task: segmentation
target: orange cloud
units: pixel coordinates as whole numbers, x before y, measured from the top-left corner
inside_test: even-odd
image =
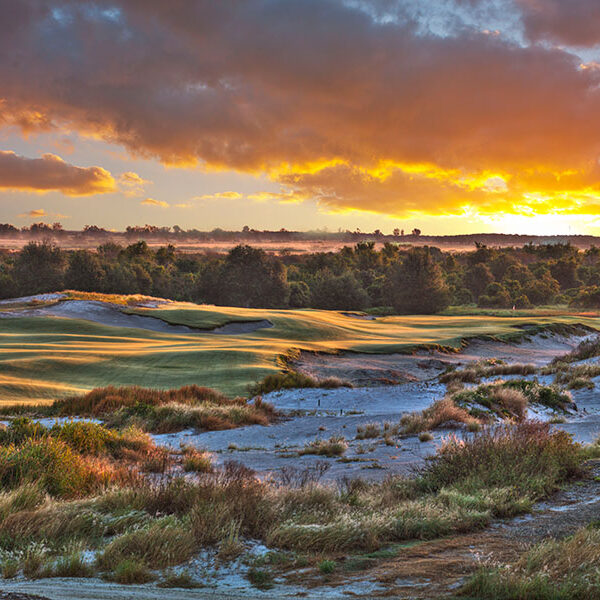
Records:
[[[233,191],[227,191],[225,192],[220,192],[212,194],[205,194],[200,196],[196,196],[193,200],[203,200],[226,199],[239,199],[243,197],[241,193]]]
[[[126,196],[136,196],[143,195],[145,186],[153,182],[144,179],[135,172],[129,171],[121,174],[118,181],[122,190]]]
[[[0,64],[3,101],[0,105],[0,121],[26,131],[71,129],[124,147],[134,156],[155,157],[165,163],[266,174],[285,188],[277,197],[249,193],[247,200],[297,201],[315,197],[327,211],[364,210],[396,216],[419,213],[443,215],[510,213],[521,214],[565,213],[592,214],[600,200],[598,161],[600,154],[600,68],[581,68],[582,60],[572,50],[536,42],[564,40],[586,44],[593,38],[578,29],[588,7],[594,20],[597,0],[574,0],[571,17],[563,15],[572,5],[561,0],[504,0],[509,13],[523,22],[532,44],[518,44],[500,31],[467,23],[439,35],[424,33],[413,18],[381,18],[382,3],[389,7],[398,3],[297,0],[172,3],[149,0],[113,1],[120,18],[107,19],[74,2],[55,0],[64,19],[47,10],[25,10],[34,0],[10,4],[5,21],[20,27],[0,25],[0,52],[20,48],[18,69],[9,60]],[[199,199],[234,199],[242,196],[237,191],[203,195]],[[168,203],[148,198],[141,204],[165,207]],[[72,60],[66,41],[77,46],[77,60]],[[436,10],[435,3],[424,3],[423,13]],[[467,6],[484,0],[455,0]],[[122,57],[128,56],[129,68],[123,68]],[[58,77],[69,89],[55,85]],[[91,73],[103,74],[91,81]]]
[[[24,218],[26,217],[31,218],[39,218],[47,216],[47,212],[43,209],[34,209],[25,213],[18,215],[19,217]]]
[[[58,156],[51,154],[45,154],[40,158],[31,159],[21,156],[9,151],[0,151],[0,189],[46,192],[55,190],[71,196],[82,196],[100,193],[112,192],[116,190],[115,181],[109,172],[100,167],[77,167],[66,162]]]
[[[140,202],[141,205],[150,206],[154,206],[158,207],[165,208],[169,207],[169,203],[163,201],[148,197]]]

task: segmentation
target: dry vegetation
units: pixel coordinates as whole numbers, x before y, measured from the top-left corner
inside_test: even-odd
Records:
[[[331,377],[320,379],[288,369],[288,371],[267,375],[263,380],[249,386],[248,390],[251,397],[253,397],[284,389],[303,388],[319,388],[330,389],[342,387],[353,387],[351,383],[337,377]]]
[[[156,390],[136,386],[116,388],[112,386],[95,389],[86,394],[55,402],[48,407],[14,406],[3,407],[2,411],[5,415],[20,412],[49,416],[79,416],[101,418],[108,426],[121,428],[134,426],[150,432],[163,433],[178,431],[188,428],[195,428],[201,430],[224,430],[246,425],[268,425],[276,416],[275,411],[270,403],[263,402],[261,397],[257,397],[251,402],[243,398],[231,399],[213,389],[193,385],[171,390]]]
[[[207,463],[204,452],[184,447],[181,458],[198,474],[189,479],[171,475],[149,478],[138,472],[126,479],[118,475],[118,467],[130,460],[130,453],[147,450],[147,438],[138,431],[118,432],[90,423],[69,424],[46,429],[20,418],[5,430],[0,441],[0,471],[6,479],[5,491],[0,497],[0,556],[4,577],[23,572],[26,577],[57,576],[83,577],[98,573],[121,583],[138,583],[157,578],[160,571],[186,562],[202,548],[212,548],[220,560],[229,560],[242,553],[249,537],[281,550],[306,555],[319,572],[329,572],[330,564],[355,551],[373,551],[402,540],[425,539],[482,528],[493,518],[514,515],[529,509],[534,502],[581,472],[582,450],[563,432],[551,432],[548,425],[530,422],[484,430],[467,441],[450,438],[415,478],[391,477],[380,483],[352,480],[336,486],[318,483],[320,475],[287,478],[286,482],[261,480],[250,470],[232,462],[219,469]],[[258,584],[270,581],[270,566],[250,569]],[[322,442],[336,453],[345,448],[345,439],[335,439]],[[93,550],[95,560],[84,559],[84,550]],[[165,576],[162,585],[173,584],[172,575]],[[99,460],[103,467],[98,477]]]
[[[405,434],[416,434],[440,428],[455,428],[464,427],[473,433],[483,426],[497,421],[520,422],[526,419],[529,407],[545,408],[554,411],[557,416],[576,410],[569,393],[556,385],[544,386],[535,381],[520,379],[513,379],[508,381],[499,380],[465,389],[455,380],[451,381],[454,385],[449,387],[447,396],[435,402],[423,411],[405,414],[400,421],[400,433]]]
[[[535,373],[536,369],[533,365],[521,364],[507,364],[500,360],[496,359],[485,359],[468,366],[464,369],[452,369],[440,376],[440,382],[446,384],[455,382],[466,383],[479,383],[482,379],[504,375],[530,375]]]
[[[600,574],[598,570],[598,556],[600,556],[600,531],[597,524],[593,524],[589,527],[578,530],[574,535],[562,540],[548,540],[533,547],[513,564],[498,568],[483,568],[461,589],[461,595],[492,600],[534,599],[539,600],[594,600],[600,596]]]

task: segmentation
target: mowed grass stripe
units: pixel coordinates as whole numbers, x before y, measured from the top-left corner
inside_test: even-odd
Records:
[[[194,383],[215,388],[231,396],[245,394],[248,384],[278,370],[277,357],[291,349],[377,353],[401,352],[416,346],[437,344],[458,347],[465,338],[487,335],[504,336],[517,333],[521,325],[580,324],[597,328],[598,318],[572,314],[538,316],[522,314],[516,317],[464,316],[425,316],[387,317],[374,320],[360,320],[331,311],[311,310],[260,310],[225,307],[207,307],[182,303],[159,309],[136,309],[136,313],[160,318],[172,324],[182,324],[202,329],[235,321],[252,321],[268,319],[275,327],[237,335],[216,335],[211,333],[175,334],[101,325],[80,319],[31,317],[0,319],[0,402],[40,402],[105,385],[138,385],[160,388],[171,388]]]

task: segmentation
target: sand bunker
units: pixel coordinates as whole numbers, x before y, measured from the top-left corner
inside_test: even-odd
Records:
[[[385,385],[430,380],[435,378],[450,365],[460,366],[483,359],[494,358],[503,360],[508,363],[532,364],[536,366],[543,366],[558,356],[568,353],[588,336],[566,336],[549,333],[541,333],[530,337],[520,343],[506,343],[495,340],[472,340],[465,349],[457,353],[444,353],[437,351],[419,351],[413,354],[384,354],[342,353],[334,355],[326,354],[304,353],[293,363],[293,367],[301,372],[320,379],[331,377],[336,377],[347,380],[357,386]]]

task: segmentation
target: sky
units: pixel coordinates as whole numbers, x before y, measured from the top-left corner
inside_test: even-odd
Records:
[[[390,231],[417,227],[427,234],[494,232],[538,234],[600,234],[600,2],[596,0],[215,0],[0,0],[0,221],[19,225],[59,221],[70,230],[93,224],[118,231],[128,225],[178,225],[185,229],[257,229]]]

